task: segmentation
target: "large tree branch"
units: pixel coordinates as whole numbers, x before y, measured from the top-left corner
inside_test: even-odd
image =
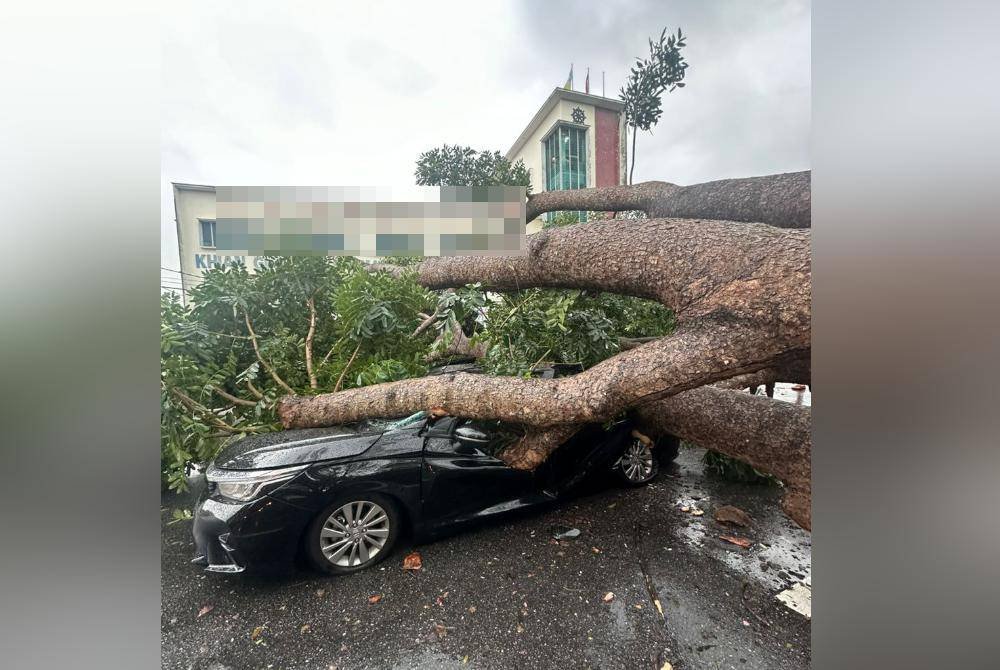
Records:
[[[640,406],[637,411],[641,427],[651,434],[670,433],[699,446],[732,456],[780,479],[788,489],[783,504],[788,515],[804,528],[811,530],[811,409],[761,396],[753,396],[743,392],[707,386],[681,393]]]
[[[768,225],[679,219],[655,219],[631,223],[626,227],[613,220],[550,229],[530,236],[526,257],[432,257],[416,266],[417,280],[429,288],[446,288],[477,282],[493,290],[516,290],[533,287],[590,289],[657,300],[676,311],[679,323],[724,308],[734,317],[757,321],[775,329],[774,336],[808,336],[810,321],[810,230],[780,230]]]
[[[781,228],[808,228],[811,224],[811,171],[738,179],[728,179],[687,186],[679,186],[664,182],[645,182],[633,185],[571,190],[546,191],[529,196],[525,220],[530,221],[549,211],[611,211],[642,210],[651,218],[669,217],[766,223]]]
[[[764,367],[786,352],[780,342],[761,340],[758,333],[739,324],[708,319],[679,330],[677,334],[616,355],[573,377],[547,380],[459,373],[399,381],[309,397],[285,397],[278,405],[278,416],[286,429],[333,425],[377,417],[391,418],[438,406],[453,415],[482,419],[497,419],[536,426],[602,421],[631,406]]]

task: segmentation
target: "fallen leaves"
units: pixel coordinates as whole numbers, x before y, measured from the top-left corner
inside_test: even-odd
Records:
[[[415,551],[409,554],[403,559],[403,570],[412,570],[414,571],[422,569],[422,560],[420,554]]]
[[[741,509],[737,507],[729,505],[725,505],[715,509],[714,516],[715,520],[721,523],[725,523],[738,526],[747,527],[751,525],[751,519],[747,513]]]
[[[303,624],[300,629],[300,634],[305,634],[311,631],[311,626],[308,624]]]
[[[205,605],[200,608],[197,614],[197,619],[209,613],[214,609],[214,605]]]
[[[672,670],[672,666],[670,662],[664,662],[664,663],[660,670]]]
[[[659,600],[658,599],[654,599],[654,604],[658,612],[662,617],[663,614],[663,609],[661,604]]]
[[[325,594],[325,589],[316,589],[315,594],[318,598],[322,598]]]
[[[433,629],[434,634],[437,636],[439,640],[447,636],[449,630],[452,630],[452,628],[447,627],[443,624],[439,623],[435,623]]]
[[[704,510],[700,509],[696,507],[687,505],[684,505],[680,508],[682,512],[693,514],[691,515],[696,516],[700,516],[704,514]]]
[[[374,605],[381,601],[381,600],[383,596],[381,594],[377,594],[369,597],[368,600],[369,603]]]
[[[265,626],[258,626],[253,629],[250,638],[255,644],[261,644],[263,641],[263,633],[265,629]]]
[[[609,591],[603,596],[602,601],[606,603],[611,602],[614,598],[615,597],[614,593]]]
[[[474,614],[477,610],[476,606],[470,606],[467,611],[468,611],[469,614]]]
[[[753,542],[745,538],[741,538],[727,535],[723,535],[719,538],[725,541],[741,547],[742,548],[749,548]]]

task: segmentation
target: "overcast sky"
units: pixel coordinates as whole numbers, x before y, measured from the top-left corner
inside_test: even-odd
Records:
[[[685,184],[723,178],[809,169],[810,93],[810,4],[800,0],[645,0],[465,2],[324,2],[307,9],[306,3],[172,3],[164,17],[163,48],[161,261],[167,267],[178,268],[170,181],[212,184],[353,185],[413,184],[414,161],[420,152],[446,142],[505,152],[555,86],[563,85],[573,62],[576,89],[582,91],[587,66],[591,74],[591,93],[601,94],[601,71],[605,72],[607,96],[616,98],[635,57],[648,53],[647,37],[680,27],[688,37],[686,87],[663,97],[663,116],[653,133],[639,136],[634,180],[656,179]]]

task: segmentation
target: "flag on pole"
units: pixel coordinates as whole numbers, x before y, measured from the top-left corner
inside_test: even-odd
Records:
[[[565,89],[569,90],[573,90],[573,66],[571,63],[571,68],[568,77],[564,86]]]
[[[588,66],[585,81],[585,93],[589,93],[589,68]]]

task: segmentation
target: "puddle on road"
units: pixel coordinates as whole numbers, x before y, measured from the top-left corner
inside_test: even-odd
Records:
[[[675,536],[689,546],[718,560],[738,574],[745,576],[773,595],[811,575],[811,535],[786,518],[779,507],[780,493],[772,489],[754,487],[752,491],[741,485],[706,478],[701,462],[702,449],[684,449],[678,460],[679,474],[679,494],[674,497],[673,504],[678,511],[685,507],[704,511],[702,516],[681,512],[681,522],[674,530]],[[711,517],[715,507],[724,504],[742,505],[736,497],[747,497],[748,492],[766,500],[747,510],[754,519],[751,528],[738,528],[718,523]],[[743,549],[719,539],[720,535],[733,535],[750,539],[753,543],[749,548]]]

